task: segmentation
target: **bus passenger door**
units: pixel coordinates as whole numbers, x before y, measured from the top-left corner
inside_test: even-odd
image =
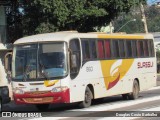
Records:
[[[83,88],[82,83],[84,82],[79,75],[81,63],[81,59],[80,44],[79,39],[72,39],[70,42],[69,48],[70,52],[70,79],[71,77],[70,86],[70,98],[71,102],[79,101],[82,100],[83,92],[82,93]],[[81,90],[81,92],[78,91]]]

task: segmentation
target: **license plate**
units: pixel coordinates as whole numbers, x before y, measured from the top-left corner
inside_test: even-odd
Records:
[[[34,98],[33,101],[42,101],[44,99],[40,98]]]

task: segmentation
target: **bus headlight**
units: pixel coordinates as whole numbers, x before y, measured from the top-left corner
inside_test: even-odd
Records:
[[[61,92],[67,90],[69,88],[66,86],[62,86],[60,87],[56,87],[51,90],[51,92]]]
[[[15,89],[14,92],[16,94],[24,94],[24,91],[20,89]]]

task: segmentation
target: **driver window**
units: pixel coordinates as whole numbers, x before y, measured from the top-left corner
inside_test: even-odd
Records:
[[[70,72],[71,79],[73,79],[78,75],[80,67],[80,59],[81,61],[80,56],[80,47],[79,40],[78,39],[74,39],[70,41],[70,64],[71,72],[70,70],[71,74]],[[73,60],[72,62],[72,58],[73,54],[75,57],[75,61],[76,59],[75,64],[76,62],[76,67],[73,67],[72,64]]]

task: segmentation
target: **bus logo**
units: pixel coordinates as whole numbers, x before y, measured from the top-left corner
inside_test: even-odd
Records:
[[[120,72],[119,68],[122,64],[122,60],[117,60],[112,66],[110,70],[110,76],[112,77],[116,76],[116,80],[115,78],[114,80],[109,82],[108,89],[109,89],[116,85],[120,78]],[[119,75],[116,75],[117,74]]]
[[[106,90],[108,90],[114,87],[115,87],[118,82],[119,81],[124,77],[131,67],[134,61],[134,59],[124,59],[126,60],[122,59],[124,60],[120,59],[122,60],[109,60],[109,61],[107,60],[101,61],[101,67],[104,80],[105,84]]]

